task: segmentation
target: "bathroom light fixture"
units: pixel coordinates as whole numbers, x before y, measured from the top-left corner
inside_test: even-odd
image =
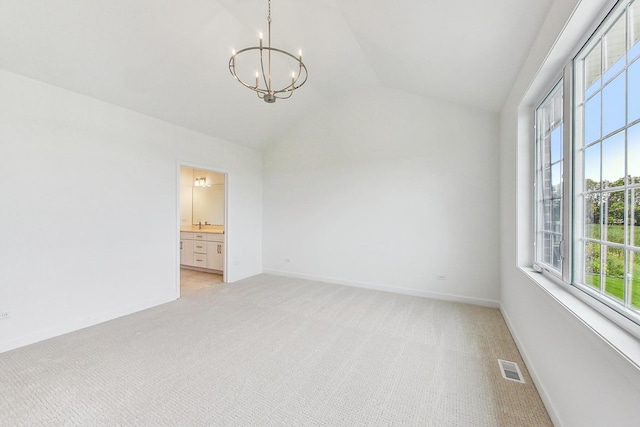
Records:
[[[233,50],[229,63],[229,69],[233,77],[239,81],[242,85],[256,92],[259,98],[268,103],[273,103],[278,99],[286,99],[291,97],[294,91],[303,85],[306,81],[308,76],[307,69],[302,60],[302,52],[300,49],[297,57],[288,52],[271,46],[271,0],[268,0],[268,31],[267,46],[263,46],[263,36],[261,32],[259,35],[259,46],[255,46],[242,49],[238,51]],[[259,54],[253,56],[254,67],[260,71],[255,71],[255,85],[244,80],[238,76],[236,66],[236,58],[243,54],[243,58],[248,60],[251,55],[248,55],[249,52]],[[286,78],[278,81],[277,85],[272,83],[272,53],[278,64],[288,61],[294,69],[290,74],[290,84]],[[248,74],[242,74],[247,79]],[[248,64],[243,67],[249,67],[252,65]]]
[[[207,183],[206,177],[201,177],[203,178],[196,178],[194,184],[195,187],[211,187],[211,184]]]

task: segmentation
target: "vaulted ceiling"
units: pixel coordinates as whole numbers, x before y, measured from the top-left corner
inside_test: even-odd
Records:
[[[258,31],[266,32],[267,0],[0,0],[0,68],[131,109],[175,124],[261,150],[295,121],[331,104],[341,97],[374,90],[382,86],[492,111],[500,109],[553,0],[272,0],[272,45],[293,52],[302,49],[309,74],[308,83],[288,100],[266,105],[232,78],[227,67],[231,50],[256,45]]]

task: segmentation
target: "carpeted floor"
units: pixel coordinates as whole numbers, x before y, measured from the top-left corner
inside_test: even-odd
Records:
[[[233,284],[220,283],[218,278],[190,272],[183,274],[183,295],[180,300],[0,355],[0,426],[52,426],[69,425],[98,426],[284,425],[303,426],[552,426],[499,311],[493,309],[262,274]],[[501,379],[497,358],[519,362],[527,383],[522,384]]]

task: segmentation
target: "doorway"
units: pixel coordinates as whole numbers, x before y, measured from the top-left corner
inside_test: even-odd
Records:
[[[227,198],[227,173],[194,166],[179,164],[179,237],[178,296],[226,282]]]

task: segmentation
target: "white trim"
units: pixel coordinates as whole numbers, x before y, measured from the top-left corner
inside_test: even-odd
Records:
[[[10,341],[0,342],[0,353],[8,351],[22,347],[82,329],[93,326],[131,314],[159,306],[177,300],[173,296],[156,299],[124,308],[89,316],[82,320],[56,325],[43,331],[39,331],[35,333]]]
[[[500,303],[499,309],[511,334],[529,373],[531,378],[550,417],[554,426],[559,427],[563,425],[558,415],[558,412],[553,404],[553,400],[549,398],[549,395],[538,375],[534,365],[531,361],[516,331],[512,324],[504,306]]]
[[[263,273],[295,278],[310,280],[375,290],[399,294],[430,298],[435,299],[462,303],[494,308],[499,308],[499,302],[494,300],[456,295],[415,289],[392,286],[367,282],[356,281],[345,279],[313,275],[279,270],[265,269]]]
[[[181,256],[181,236],[180,232],[181,228],[181,167],[184,164],[180,161],[176,161],[176,166],[176,210],[176,220],[177,240],[175,261],[177,268],[175,268],[175,279],[176,283],[175,288],[175,295],[176,299],[180,298],[181,278],[180,266]]]

